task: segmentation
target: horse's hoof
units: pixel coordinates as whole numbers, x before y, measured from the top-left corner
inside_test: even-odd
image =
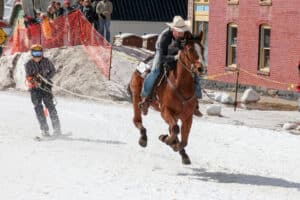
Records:
[[[168,138],[165,138],[165,141],[164,141],[166,144],[171,146],[174,142],[175,140],[176,142],[177,135],[173,134],[170,135],[166,137]]]
[[[165,142],[165,141],[168,136],[169,135],[160,135],[159,138],[159,140],[163,142],[164,144]]]
[[[179,147],[178,143],[176,144],[172,144],[170,145],[174,152],[178,152],[183,149]]]
[[[190,159],[188,158],[190,157],[182,157],[182,164],[186,165],[190,165],[191,163]]]
[[[181,149],[179,153],[181,156],[182,160],[182,164],[188,165],[192,163],[191,162],[188,155],[186,153],[184,149],[182,149],[182,151]]]
[[[141,136],[139,140],[139,145],[142,147],[146,147],[147,145],[147,137],[145,136]]]

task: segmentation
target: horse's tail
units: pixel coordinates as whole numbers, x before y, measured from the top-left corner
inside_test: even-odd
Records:
[[[127,91],[131,98],[130,99],[132,102],[132,92],[130,87],[131,81],[127,84]]]

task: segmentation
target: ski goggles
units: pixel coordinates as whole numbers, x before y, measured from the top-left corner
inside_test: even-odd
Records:
[[[31,55],[34,57],[42,57],[43,53],[42,51],[31,51]]]

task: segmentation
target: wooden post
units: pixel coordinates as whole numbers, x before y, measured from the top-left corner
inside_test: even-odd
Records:
[[[238,90],[239,82],[239,68],[237,68],[237,74],[236,83],[235,94],[234,107],[234,111],[236,111],[237,105],[238,104],[237,99]]]

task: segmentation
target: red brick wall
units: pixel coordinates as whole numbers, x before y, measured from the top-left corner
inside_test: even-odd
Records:
[[[208,75],[221,74],[227,71],[225,70],[226,60],[226,39],[227,35],[226,31],[228,23],[233,22],[238,25],[237,52],[237,64],[242,69],[240,75],[240,81],[242,84],[259,86],[276,89],[288,90],[288,82],[289,83],[296,83],[299,81],[298,72],[298,64],[300,60],[300,11],[299,13],[300,4],[300,0],[291,0],[287,1],[277,0],[272,0],[272,6],[259,6],[259,0],[240,0],[238,5],[227,5],[226,1],[210,1],[210,5],[208,43]],[[270,58],[270,72],[269,76],[257,74],[258,62],[259,26],[263,23],[271,25],[271,39],[270,43],[271,47]],[[235,80],[235,75],[227,75],[217,78],[216,80],[233,83]],[[250,75],[242,71],[243,69],[251,73]],[[279,84],[275,82],[287,83],[285,84]]]

